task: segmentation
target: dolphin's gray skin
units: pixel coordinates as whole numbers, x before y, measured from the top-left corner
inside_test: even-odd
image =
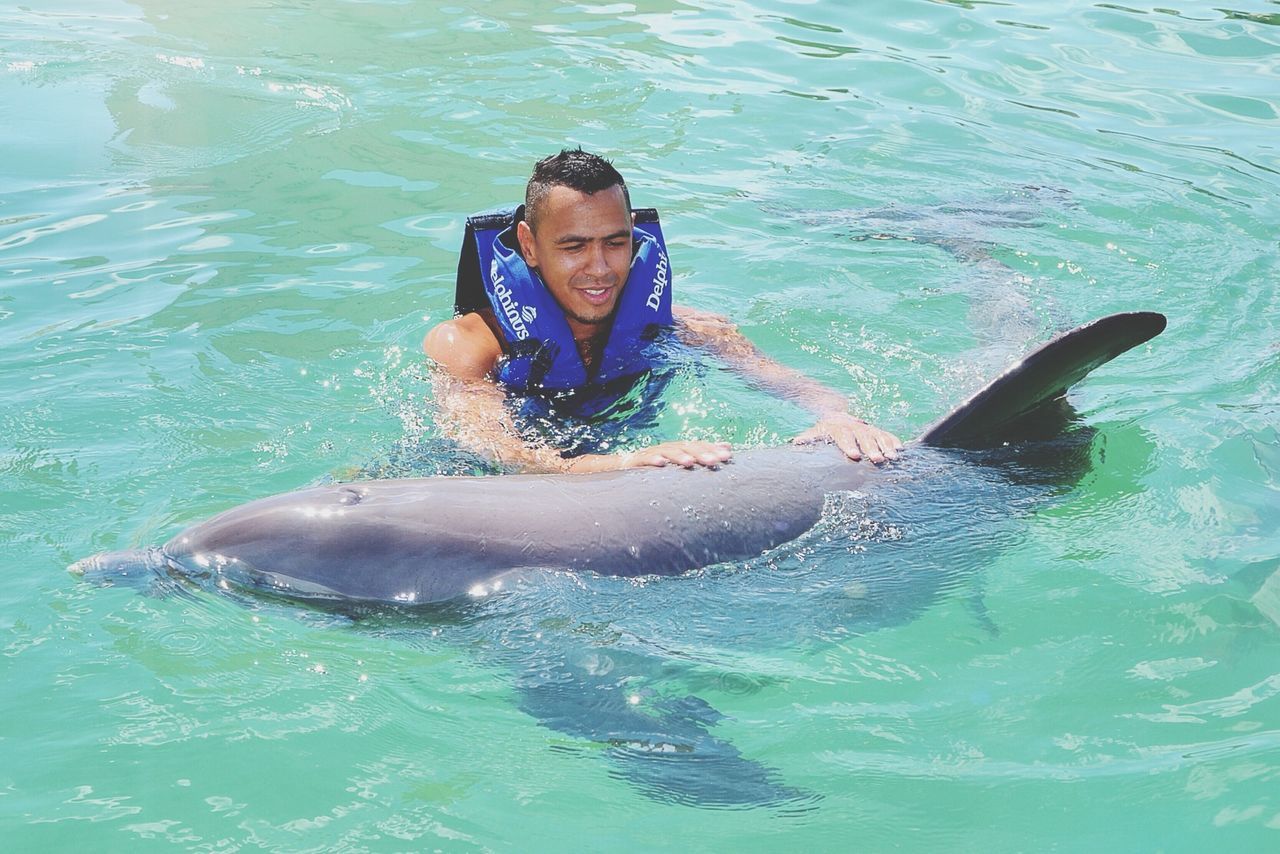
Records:
[[[969,552],[1000,548],[1008,521],[1067,480],[1060,457],[1069,444],[1001,446],[1023,434],[1065,389],[1102,363],[1162,331],[1163,316],[1140,313],[1112,316],[1074,330],[1037,350],[922,435],[924,445],[998,449],[977,451],[918,446],[892,467],[850,463],[829,445],[743,451],[721,470],[642,469],[582,476],[511,476],[401,479],[315,487],[246,504],[182,532],[162,548],[100,555],[78,562],[72,570],[105,576],[169,574],[338,604],[340,611],[359,614],[367,631],[385,620],[402,620],[405,642],[422,642],[415,610],[377,608],[377,603],[447,603],[435,617],[469,631],[466,645],[513,671],[520,706],[548,728],[603,745],[618,774],[654,799],[713,808],[756,806],[806,810],[816,796],[782,783],[777,773],[710,733],[720,713],[689,691],[689,655],[663,656],[642,640],[600,639],[580,630],[603,593],[597,588],[568,608],[575,622],[567,631],[549,631],[542,601],[522,620],[520,608],[541,586],[518,586],[506,597],[466,597],[466,593],[491,591],[521,569],[586,570],[602,575],[673,574],[711,564],[751,558],[800,536],[809,545],[833,493],[873,494],[881,522],[908,532],[878,543],[879,562],[817,561],[840,573],[805,590],[783,589],[784,601],[732,596],[736,630],[753,639],[768,625],[792,638],[822,636],[830,626],[871,628],[910,619],[956,583],[957,544]],[[648,597],[722,596],[741,574],[688,579],[648,591]],[[672,648],[702,649],[699,625],[635,631],[636,639],[659,637]],[[557,585],[564,573],[549,575],[538,584]]]
[[[819,520],[827,494],[859,490],[895,473],[866,464],[851,464],[831,445],[777,447],[742,452],[720,471],[649,468],[584,475],[531,475],[397,479],[318,486],[248,503],[180,533],[157,551],[104,554],[73,564],[72,571],[98,573],[139,563],[294,596],[414,604],[441,602],[501,586],[504,576],[527,569],[554,568],[623,576],[678,574],[699,567],[752,557],[801,535]],[[1032,353],[924,434],[924,443],[968,447],[999,443],[1010,424],[1038,405],[1056,398],[1095,367],[1161,332],[1166,322],[1161,314],[1134,313],[1111,316],[1073,330]]]

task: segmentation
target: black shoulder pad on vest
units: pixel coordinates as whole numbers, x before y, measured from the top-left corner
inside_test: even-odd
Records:
[[[504,229],[523,216],[523,205],[514,208],[498,209],[487,211],[468,217],[458,263],[455,293],[455,317],[487,308],[488,302],[484,292],[474,233],[478,230]]]

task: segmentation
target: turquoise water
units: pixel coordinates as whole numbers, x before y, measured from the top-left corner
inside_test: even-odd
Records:
[[[1144,5],[1068,2],[716,2],[538,6],[497,3],[44,0],[0,11],[0,536],[5,584],[0,591],[0,823],[7,850],[562,850],[1273,850],[1280,839],[1280,391],[1279,3]],[[1107,312],[1142,308],[1169,314],[1166,334],[1099,371],[1072,399],[1093,428],[1091,474],[1033,505],[975,484],[921,511],[906,488],[840,505],[806,541],[746,565],[641,584],[557,576],[457,615],[347,619],[286,604],[185,590],[166,596],[76,581],[64,566],[94,551],[156,543],[228,506],[361,468],[391,475],[444,469],[418,344],[427,328],[450,314],[453,267],[465,214],[518,196],[532,161],[568,142],[613,155],[638,203],[662,207],[681,302],[730,315],[769,354],[850,394],[865,417],[909,437],[1032,341]],[[628,764],[598,736],[576,734],[530,702],[543,675],[587,671],[598,694],[580,699],[585,721],[620,696],[650,714],[692,696],[724,715],[706,729],[788,794],[771,803],[692,803],[640,780],[635,768],[680,769],[682,756]],[[806,427],[806,417],[710,365],[674,388],[661,434],[771,444]]]

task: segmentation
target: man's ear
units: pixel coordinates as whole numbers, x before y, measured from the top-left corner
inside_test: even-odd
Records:
[[[517,224],[517,238],[523,258],[527,266],[536,268],[538,266],[532,230],[526,221],[522,220]]]

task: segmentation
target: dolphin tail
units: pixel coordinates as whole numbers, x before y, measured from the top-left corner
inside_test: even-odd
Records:
[[[649,692],[633,690],[631,679],[617,679],[618,674],[593,676],[563,660],[557,662],[543,661],[536,675],[518,681],[521,709],[552,730],[601,745],[612,766],[611,775],[630,784],[646,796],[660,802],[715,809],[773,808],[785,812],[804,812],[813,807],[818,795],[783,784],[778,771],[744,756],[733,744],[710,733],[723,714],[697,696],[640,696]],[[610,657],[635,677],[657,663],[614,651]]]
[[[696,696],[669,698],[654,704],[657,716],[638,714],[629,723],[632,731],[626,735],[626,723],[615,717],[612,724],[623,724],[623,733],[615,733],[609,740],[609,756],[615,766],[610,775],[627,782],[655,801],[709,809],[771,808],[786,813],[804,813],[814,808],[821,795],[785,784],[777,770],[746,757],[732,743],[709,734],[710,723],[723,715]]]
[[[984,592],[979,588],[972,591],[966,601],[969,610],[980,628],[990,637],[995,638],[1001,634],[999,627],[994,620],[986,604]]]

